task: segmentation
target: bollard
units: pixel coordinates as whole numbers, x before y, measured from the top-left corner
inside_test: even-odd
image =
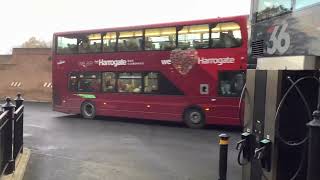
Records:
[[[8,154],[5,155],[8,157],[9,157],[8,165],[5,171],[5,174],[10,174],[14,172],[15,170],[15,162],[13,158],[13,149],[14,135],[13,130],[14,132],[14,117],[15,105],[11,103],[11,98],[9,97],[6,98],[6,102],[3,106],[2,104],[2,108],[6,111],[8,110],[8,117],[11,122],[9,123],[10,127],[9,125],[11,131],[8,134],[8,138],[7,140],[8,144],[11,144],[8,149]]]
[[[18,93],[16,99],[15,97],[16,109],[17,109],[22,105],[24,100],[21,96],[21,93]]]
[[[227,168],[228,152],[229,136],[226,134],[220,134],[219,137],[220,138],[219,143],[220,147],[219,164],[219,180],[226,180]]]
[[[307,124],[309,131],[308,140],[309,138],[308,145],[308,165],[307,176],[307,180],[319,180],[320,176],[320,168],[319,164],[320,160],[320,111],[318,110],[317,110],[313,112],[313,120]]]

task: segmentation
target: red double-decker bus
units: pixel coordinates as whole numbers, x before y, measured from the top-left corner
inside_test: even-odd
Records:
[[[103,29],[55,33],[53,49],[53,109],[60,112],[76,114],[81,114],[85,118],[93,118],[97,115],[137,118],[184,122],[188,127],[199,128],[206,124],[227,125],[240,125],[238,101],[245,79],[245,73],[247,62],[247,16],[231,17],[170,23]]]

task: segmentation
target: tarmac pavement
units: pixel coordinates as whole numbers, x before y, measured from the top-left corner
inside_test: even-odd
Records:
[[[75,115],[68,115],[52,111],[50,103],[25,103],[25,111],[24,138],[25,146],[33,151],[23,180],[218,180],[219,147],[218,142],[218,135],[223,132],[227,132],[231,136],[229,149],[228,170],[228,180],[241,180],[241,167],[236,163],[237,153],[235,149],[236,142],[240,139],[240,131],[223,129],[215,127],[211,127],[204,129],[188,129],[180,123],[175,123],[107,117],[101,117],[96,120],[87,120]]]

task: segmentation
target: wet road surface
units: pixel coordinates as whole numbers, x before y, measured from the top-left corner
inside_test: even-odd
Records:
[[[240,166],[236,162],[237,152],[235,148],[236,141],[240,139],[240,132],[236,130],[230,130],[213,127],[200,130],[194,129],[189,129],[178,123],[172,123],[153,121],[107,117],[101,117],[96,120],[87,120],[75,115],[68,115],[52,111],[49,103],[25,103],[25,111],[24,138],[25,146],[32,150],[32,154],[23,180],[218,180],[218,161],[219,155],[218,134],[225,132],[232,136],[229,149],[228,180],[240,180],[241,170]]]

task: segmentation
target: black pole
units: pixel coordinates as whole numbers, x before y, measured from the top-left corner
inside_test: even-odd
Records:
[[[2,106],[5,111],[9,111],[8,112],[7,116],[9,120],[9,131],[7,135],[7,139],[6,143],[9,143],[5,146],[8,147],[5,156],[9,157],[8,164],[8,165],[5,171],[5,174],[10,174],[14,172],[15,170],[15,162],[13,158],[13,152],[14,134],[14,115],[15,105],[11,103],[11,98],[7,97],[6,99],[6,103],[3,105]]]
[[[307,180],[319,180],[320,176],[320,168],[319,164],[320,160],[320,77],[319,80],[319,86],[318,99],[318,103],[317,110],[313,112],[313,119],[311,122],[307,123],[308,129],[309,127],[308,148],[308,168],[307,172],[308,172],[307,176]]]
[[[220,148],[219,165],[219,180],[226,180],[227,172],[227,166],[228,154],[228,150],[229,136],[226,134],[220,134],[219,137],[220,138],[219,142]]]
[[[17,132],[15,128],[15,134],[16,136],[17,134],[16,139],[20,139],[21,140],[21,144],[23,144],[23,122],[24,124],[23,119],[23,114],[20,120],[20,122],[22,125],[20,126],[18,131]],[[16,109],[18,109],[23,105],[24,99],[22,98],[21,93],[18,93],[16,98],[15,99]],[[22,147],[20,153],[23,153],[23,149]]]

